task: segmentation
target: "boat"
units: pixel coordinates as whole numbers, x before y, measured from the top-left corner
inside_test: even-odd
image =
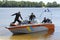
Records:
[[[14,34],[25,33],[30,33],[42,31],[47,30],[47,31],[53,29],[54,31],[54,24],[50,23],[44,23],[46,24],[42,23],[40,24],[30,24],[20,25],[16,25],[8,27],[6,28],[9,30]]]
[[[36,20],[34,23],[30,24],[26,24],[27,22],[28,21],[23,21],[25,22],[21,25],[16,25],[14,24],[9,27],[6,28],[11,31],[13,34],[24,33],[30,33],[42,31],[47,30],[47,31],[52,30],[54,30],[55,27],[53,23],[36,23]],[[46,14],[49,12],[50,12],[48,8],[46,12],[46,10],[44,11],[45,13]],[[42,13],[41,14],[42,16]],[[51,13],[49,13],[49,14],[50,14]],[[52,16],[52,15],[51,14],[51,16]],[[41,16],[40,15],[40,17],[41,17]],[[51,17],[51,19],[52,19],[52,18]],[[46,15],[45,15],[45,16],[46,16]]]

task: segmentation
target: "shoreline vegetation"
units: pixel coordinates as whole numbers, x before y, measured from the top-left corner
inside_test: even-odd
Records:
[[[46,5],[43,1],[38,2],[34,2],[26,1],[17,1],[19,2],[15,1],[0,1],[0,7],[60,7],[60,4],[59,4],[55,1],[51,3],[52,2],[48,2]]]

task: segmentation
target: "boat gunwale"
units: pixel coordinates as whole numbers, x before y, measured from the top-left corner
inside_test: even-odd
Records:
[[[32,26],[33,27],[45,26],[48,25],[53,25],[55,24],[47,23],[44,23],[40,24],[33,24],[23,25],[19,25],[7,27],[7,29],[11,29],[18,28],[24,28]]]

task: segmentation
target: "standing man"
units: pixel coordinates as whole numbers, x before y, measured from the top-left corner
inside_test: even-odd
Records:
[[[31,21],[35,19],[36,17],[32,12],[30,16],[29,17],[30,22]]]
[[[21,20],[20,22],[19,17],[22,19],[20,12],[16,13],[11,15],[14,16],[15,14],[15,19],[13,23],[15,23],[17,20],[19,24],[21,24]]]

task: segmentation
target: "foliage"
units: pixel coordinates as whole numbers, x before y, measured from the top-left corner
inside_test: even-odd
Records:
[[[58,3],[55,1],[51,3],[49,1],[46,5],[43,1],[38,2],[34,2],[26,1],[18,1],[20,2],[14,1],[0,1],[0,7],[60,7],[60,4],[56,4]]]

